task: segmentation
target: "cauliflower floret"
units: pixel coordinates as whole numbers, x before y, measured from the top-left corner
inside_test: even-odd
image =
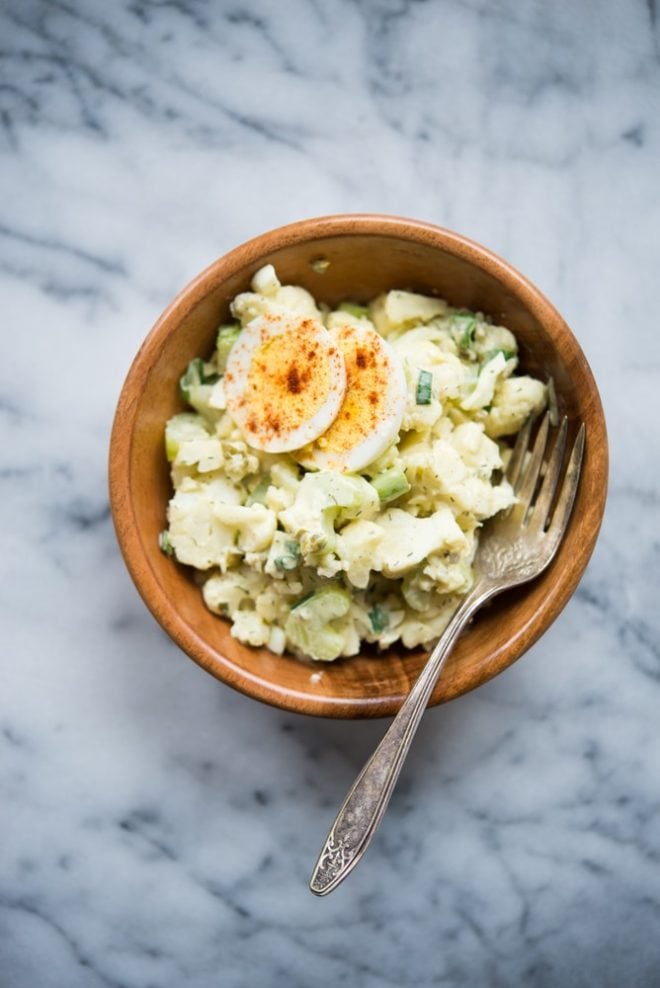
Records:
[[[456,608],[459,599],[453,596],[442,598],[440,605],[426,612],[409,612],[399,627],[401,640],[405,647],[412,648],[419,646],[430,647],[444,631]]]
[[[545,407],[547,399],[547,386],[541,382],[528,376],[520,376],[500,381],[495,390],[492,406],[485,421],[485,432],[493,438],[516,433],[530,415],[538,414]]]
[[[284,623],[290,610],[289,604],[284,596],[276,591],[272,586],[268,586],[266,589],[259,593],[255,600],[255,604],[256,610],[262,619],[270,623]]]
[[[254,601],[267,586],[268,582],[264,576],[253,571],[243,569],[241,570],[231,570],[224,574],[215,574],[209,577],[203,585],[202,592],[206,604],[214,613],[233,615],[246,605],[252,607]]]
[[[432,497],[437,494],[452,494],[455,488],[462,484],[468,475],[468,470],[459,453],[447,439],[436,439],[430,444],[420,442],[408,446],[402,451],[401,456],[406,474],[411,484],[420,491]]]
[[[264,295],[255,291],[242,293],[235,297],[230,307],[232,313],[244,327],[255,318],[268,314],[283,316],[290,319],[297,316],[302,317],[310,317],[321,320],[321,314],[311,294],[301,287],[293,286],[282,286]]]
[[[447,439],[456,450],[465,465],[474,470],[482,477],[489,478],[494,471],[502,467],[500,448],[492,439],[485,435],[483,424],[474,422],[467,422],[456,427]]]
[[[298,488],[300,481],[300,470],[297,464],[288,459],[282,459],[273,463],[271,467],[271,480],[273,484],[290,492],[295,494]]]
[[[472,348],[477,358],[482,360],[498,350],[504,351],[506,358],[515,357],[518,352],[517,342],[512,332],[505,327],[484,323],[480,323],[474,335],[474,339],[472,343]]]
[[[399,330],[418,323],[428,322],[435,317],[446,314],[448,306],[444,300],[414,293],[398,290],[393,290],[376,298],[369,307],[372,320],[381,334],[386,336],[393,330]]]
[[[261,551],[269,547],[277,526],[277,520],[275,514],[264,505],[256,503],[249,506],[230,504],[216,504],[214,508],[214,517],[229,529],[236,541],[236,545],[241,553]]]
[[[232,616],[231,636],[246,644],[257,647],[267,645],[270,639],[271,629],[254,610],[240,610]]]
[[[464,410],[471,411],[486,407],[492,402],[495,389],[498,379],[504,371],[508,363],[502,352],[498,352],[495,356],[482,366],[471,393],[466,397],[462,398],[460,404]]]
[[[265,296],[273,295],[281,288],[281,284],[274,268],[272,264],[268,264],[259,269],[252,278],[251,285],[254,292]]]
[[[329,470],[306,474],[298,486],[294,503],[291,507],[280,513],[280,520],[286,530],[299,539],[302,553],[305,557],[332,549],[335,544],[334,524],[360,517],[368,519],[378,512],[380,505],[378,495],[372,485],[362,477],[335,473]]]
[[[241,497],[240,492],[226,480],[218,477],[209,482],[200,483],[185,477],[168,506],[169,538],[178,560],[202,570],[217,566],[224,570],[237,553],[232,532],[215,514],[218,507],[237,505]]]
[[[346,311],[338,310],[329,312],[325,319],[325,325],[330,330],[340,329],[347,326],[356,328],[360,330],[369,329],[376,329],[371,321],[366,315],[362,316],[358,316]]]
[[[421,342],[429,342],[433,344],[433,350],[428,352],[433,354],[432,360],[437,360],[440,353],[457,354],[458,349],[443,319],[438,320],[407,330],[405,334],[391,342],[395,348],[415,346]]]
[[[476,470],[470,468],[450,441],[451,440],[436,439],[430,447],[418,444],[403,452],[402,457],[407,476],[419,492],[411,501],[411,505],[434,504],[438,497],[448,502],[457,514],[466,513],[481,521],[513,503],[514,497],[512,489],[506,481],[494,486]]]
[[[259,458],[242,440],[223,440],[222,447],[224,460],[223,469],[225,474],[234,481],[240,481],[245,477],[258,471],[259,467]]]
[[[383,538],[384,533],[382,527],[374,522],[361,519],[347,524],[341,531],[337,538],[336,551],[348,579],[352,585],[358,588],[366,588],[369,581],[374,555]]]
[[[455,560],[455,554],[434,554],[430,555],[423,570],[423,575],[433,581],[434,592],[451,593],[464,593],[471,588],[473,580],[472,568],[469,562],[459,556],[458,560]]]
[[[460,551],[466,548],[466,539],[449,508],[442,505],[434,514],[425,518],[418,518],[399,508],[391,508],[381,514],[376,520],[376,524],[382,529],[383,535],[373,554],[372,568],[394,578],[401,576],[417,567],[430,554],[438,550]]]
[[[208,437],[204,439],[193,439],[180,442],[174,462],[175,467],[195,466],[200,473],[205,473],[217,470],[223,465],[224,458],[221,443],[217,438]]]
[[[469,378],[470,371],[460,359],[449,352],[443,355],[443,360],[435,365],[433,371],[435,385],[441,402],[451,401],[459,398],[463,391],[466,382]]]
[[[300,468],[288,458],[277,459],[268,457],[270,461],[270,479],[271,483],[266,492],[265,499],[266,505],[278,514],[293,505],[300,482],[299,476]]]

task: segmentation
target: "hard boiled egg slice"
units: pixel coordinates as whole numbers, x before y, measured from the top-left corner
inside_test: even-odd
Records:
[[[315,319],[308,316],[283,316],[267,312],[246,325],[230,352],[224,377],[224,384],[227,408],[244,433],[249,444],[264,451],[279,452],[293,450],[314,440],[329,428],[341,408],[346,386],[346,374],[343,356],[337,340]]]
[[[400,428],[406,405],[406,381],[403,367],[398,356],[385,340],[372,328],[355,324],[338,326],[330,331],[341,349],[345,361],[347,378],[346,394],[338,414],[326,432],[312,444],[293,455],[306,467],[345,472],[361,470],[379,456],[395,440]]]

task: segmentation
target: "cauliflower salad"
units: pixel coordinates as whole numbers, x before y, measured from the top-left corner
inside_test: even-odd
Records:
[[[302,287],[282,285],[270,264],[254,274],[250,291],[238,295],[230,305],[234,322],[219,327],[216,347],[209,359],[194,358],[180,380],[181,395],[190,409],[169,419],[164,432],[174,492],[168,507],[168,528],[159,536],[162,550],[198,571],[205,605],[232,622],[231,634],[243,643],[326,662],[357,654],[365,641],[384,649],[399,640],[406,648],[429,644],[440,635],[473,579],[472,565],[481,523],[514,502],[514,493],[502,474],[511,448],[505,438],[516,434],[530,414],[539,413],[547,402],[547,385],[517,373],[517,345],[513,333],[476,312],[453,308],[442,299],[399,290],[389,291],[363,305],[346,300],[335,309],[320,304]]]

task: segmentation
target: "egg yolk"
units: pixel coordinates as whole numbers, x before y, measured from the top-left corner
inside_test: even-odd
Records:
[[[314,416],[327,400],[332,383],[330,356],[337,351],[335,347],[325,348],[319,344],[317,324],[311,320],[306,320],[284,333],[268,338],[253,353],[247,377],[247,386],[239,403],[249,410],[246,420],[247,429],[267,440],[294,430]]]
[[[340,329],[334,334],[345,360],[347,383],[345,397],[338,414],[331,426],[316,442],[319,449],[336,454],[340,458],[372,434],[387,412],[387,398],[390,369],[388,356],[382,349],[378,335],[373,331],[357,336],[350,328]]]

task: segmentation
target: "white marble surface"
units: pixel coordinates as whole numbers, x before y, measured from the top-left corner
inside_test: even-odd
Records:
[[[0,236],[3,571],[0,599],[3,639],[0,697],[0,980],[1,988],[211,988],[215,986],[593,986],[660,985],[660,740],[658,325],[660,110],[660,16],[655,0],[599,3],[433,0],[197,2],[193,0],[3,0],[0,18]],[[119,559],[106,502],[106,450],[114,404],[128,365],[151,323],[175,291],[214,257],[258,232],[307,215],[370,210],[416,216],[461,230],[509,258],[548,294],[573,326],[600,382],[612,441],[611,497],[602,536],[586,578],[560,619],[524,659],[484,689],[428,714],[381,832],[360,869],[329,899],[314,899],[305,885],[334,808],[384,725],[307,720],[251,702],[206,676],[169,642],[144,609]]]

